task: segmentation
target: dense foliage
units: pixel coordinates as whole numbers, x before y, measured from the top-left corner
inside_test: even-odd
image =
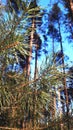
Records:
[[[65,0],[52,3],[48,3],[52,5],[51,7],[47,6],[47,10],[42,8],[43,7],[38,6],[38,0],[30,0],[32,1],[26,0],[27,1],[20,0],[14,1],[16,0],[7,0],[5,5],[0,4],[0,62],[0,129],[13,128],[17,128],[38,129],[40,128],[46,130],[73,130],[73,63],[71,62],[69,63],[69,56],[66,56],[64,47],[67,40],[67,44],[72,46],[73,34],[73,11],[71,6],[72,2],[71,0]],[[66,9],[66,11],[62,11],[62,9]],[[65,64],[68,62],[69,64]]]

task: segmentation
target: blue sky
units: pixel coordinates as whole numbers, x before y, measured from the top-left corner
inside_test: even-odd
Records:
[[[4,5],[6,2],[6,0],[1,0]]]
[[[48,4],[49,3],[48,0],[39,0],[39,4],[42,6],[46,7]]]
[[[69,56],[69,61],[68,61],[70,65],[73,65],[73,63],[70,63],[69,61],[72,61],[73,62],[73,48],[72,48],[72,43],[67,41],[66,39],[64,39],[65,43],[63,43],[64,54],[65,53],[65,55]],[[47,8],[47,5],[48,7],[51,7],[52,4],[52,2],[54,3],[54,2],[57,2],[58,0],[41,0],[39,1],[39,5],[41,5],[43,7]],[[49,2],[50,2],[50,5]]]

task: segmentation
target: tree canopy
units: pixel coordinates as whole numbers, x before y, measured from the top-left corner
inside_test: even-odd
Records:
[[[24,128],[31,129],[37,130],[35,129],[50,130],[59,129],[72,130],[73,128],[72,124],[73,122],[73,66],[72,62],[68,62],[70,58],[69,55],[65,54],[66,48],[66,44],[72,48],[73,33],[73,29],[72,25],[73,23],[73,19],[72,0],[63,0],[53,3],[51,7],[47,6],[47,9],[39,6],[37,0],[30,0],[32,1],[26,0],[27,1],[21,0],[7,0],[5,5],[0,4],[0,36],[0,129],[9,129],[16,128],[21,130],[21,128],[26,129]],[[47,3],[50,4],[50,1]]]

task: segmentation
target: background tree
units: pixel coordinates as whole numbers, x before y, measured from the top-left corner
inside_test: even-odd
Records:
[[[37,1],[32,0],[31,2],[29,1],[18,1],[20,0],[15,1],[9,0],[5,8],[1,9],[1,29],[0,27],[1,32],[0,39],[1,37],[0,48],[0,82],[0,106],[1,112],[0,125],[4,126],[15,127],[25,127],[29,129],[34,129],[38,126],[42,127],[43,126],[47,127],[47,129],[60,129],[60,125],[58,125],[63,123],[61,122],[65,122],[62,128],[67,129],[67,125],[71,118],[68,119],[68,116],[63,118],[63,115],[60,119],[58,115],[57,117],[58,109],[58,105],[60,102],[64,102],[64,106],[66,104],[65,99],[66,98],[60,99],[60,94],[59,96],[58,94],[58,90],[62,89],[63,85],[64,87],[63,79],[67,78],[68,82],[70,80],[66,77],[68,73],[61,73],[62,67],[65,67],[64,62],[64,52],[63,45],[64,47],[63,38],[63,33],[61,29],[63,25],[62,21],[63,13],[61,13],[60,7],[57,3],[52,6],[51,10],[45,11],[44,9],[44,13],[39,7],[38,8]],[[41,65],[40,71],[38,68],[38,64],[37,63],[39,55],[39,51],[40,52],[43,57],[43,59],[48,54],[49,56],[51,51],[53,54],[53,57],[47,58],[46,59],[43,66]],[[35,53],[34,62],[34,66],[32,65],[34,69],[33,80],[31,80],[30,68],[30,64],[33,59],[33,57],[32,57]],[[58,43],[60,50],[57,54],[57,56],[55,59],[54,56],[55,52],[57,52],[56,46],[56,42]],[[40,23],[41,18],[41,14],[43,14],[43,17],[47,15],[46,19],[42,20],[42,26]],[[44,25],[44,20],[47,20],[46,25]],[[50,48],[50,44],[52,47],[53,53]],[[61,60],[63,62],[59,62],[59,58],[61,58]],[[58,101],[54,104],[54,99]],[[69,94],[71,98],[72,100],[72,98],[71,94]],[[5,123],[2,122],[3,119]],[[41,34],[42,40],[40,37]],[[51,44],[49,41],[51,41],[52,40]],[[33,55],[32,51],[34,51]],[[61,96],[63,96],[63,92],[62,94]],[[54,111],[54,107],[55,105],[55,109]],[[43,54],[44,54],[45,52],[45,56]]]

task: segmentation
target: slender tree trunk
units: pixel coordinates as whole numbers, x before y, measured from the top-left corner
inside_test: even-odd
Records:
[[[63,79],[64,91],[66,103],[67,115],[68,116],[69,115],[69,111],[68,98],[68,94],[66,82],[65,69],[64,56],[63,48],[62,41],[61,31],[60,26],[60,22],[58,21],[59,32],[60,38],[60,44],[62,56],[62,60],[63,70],[64,78]],[[69,130],[69,122],[68,124],[68,130]]]
[[[72,36],[73,39],[73,32],[72,28],[73,18],[73,4],[72,0],[68,0],[69,5],[68,3],[69,7],[71,20],[71,23],[69,25]]]
[[[52,45],[53,55],[53,59],[54,57],[55,50],[54,45],[54,37],[53,35],[52,41]]]
[[[54,60],[55,56],[55,52],[54,39],[54,35],[53,33],[52,45],[53,55],[53,60],[55,65],[55,58]],[[56,99],[55,95],[53,101],[54,99],[54,115],[53,115],[55,119],[56,111]],[[54,91],[55,91],[55,90],[54,89]]]
[[[56,97],[54,97],[54,119],[56,115]]]
[[[27,71],[27,76],[29,79],[30,75],[30,64],[32,56],[32,50],[33,42],[35,39],[34,38],[35,26],[36,26],[35,22],[35,18],[32,18],[32,28],[30,36],[30,45],[29,43],[30,47],[28,60]],[[33,93],[33,116],[32,125],[35,130],[36,124],[35,116],[36,114],[36,83],[34,84]],[[35,55],[35,66],[34,79],[35,80],[37,72],[37,48],[36,46]]]
[[[33,124],[34,130],[36,129],[36,105],[37,99],[37,95],[36,82],[34,85],[33,98],[33,118],[34,116],[33,120]],[[37,77],[37,64],[38,58],[37,53],[38,49],[37,51],[37,46],[36,44],[35,51],[35,64],[34,77],[34,81]]]
[[[73,22],[73,1],[72,0],[68,0],[68,4],[70,12],[70,16],[71,16]]]
[[[38,78],[37,77],[37,70],[38,72],[37,67],[38,57],[37,52],[38,52],[37,48],[37,44],[36,46],[35,55],[35,68],[34,75],[34,79]]]
[[[62,110],[61,110],[61,106],[59,106],[59,116],[60,116],[60,118],[62,117]],[[60,91],[58,90],[58,101],[59,101],[59,103],[61,103],[61,98],[60,98]],[[60,104],[59,104],[60,105]]]
[[[30,74],[30,64],[32,56],[32,49],[34,36],[35,26],[35,18],[33,18],[32,21],[32,28],[30,36],[30,41],[29,45],[30,47],[28,60],[27,69],[27,75],[29,78]]]

